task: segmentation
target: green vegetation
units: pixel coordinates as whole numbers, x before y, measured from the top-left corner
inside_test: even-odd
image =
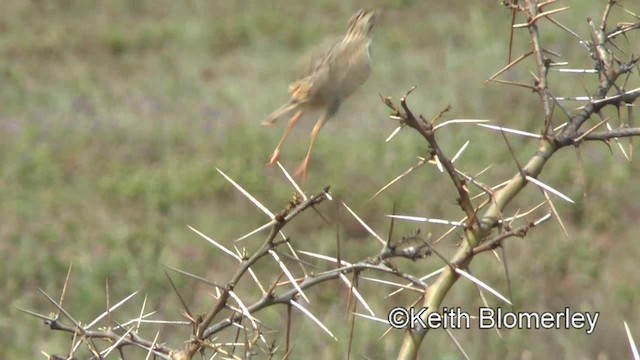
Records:
[[[364,4],[334,0],[312,2],[212,1],[42,1],[4,0],[0,15],[0,240],[0,348],[7,359],[37,358],[41,350],[61,353],[68,348],[69,336],[49,331],[42,323],[17,311],[16,306],[47,313],[53,309],[38,291],[39,287],[57,299],[70,263],[74,266],[66,306],[85,323],[105,309],[105,282],[108,278],[112,303],[138,289],[149,297],[147,308],[160,310],[156,318],[180,319],[179,304],[164,276],[163,263],[214,279],[227,280],[232,261],[188,230],[187,223],[225,244],[265,222],[265,216],[228,184],[215,169],[220,168],[274,211],[284,207],[293,191],[278,169],[264,166],[283,129],[261,129],[260,120],[287,98],[288,71],[297,57],[327,35],[340,35],[351,12],[361,5],[386,8],[374,35],[372,77],[320,133],[305,190],[315,193],[329,183],[337,200],[345,201],[380,233],[386,233],[393,200],[402,214],[459,219],[453,186],[430,165],[422,168],[370,202],[366,199],[426,153],[425,145],[413,132],[403,131],[387,145],[383,140],[395,128],[377,94],[399,97],[413,85],[419,86],[408,101],[427,118],[451,103],[454,118],[487,118],[500,125],[529,130],[537,128],[541,113],[535,95],[525,90],[482,82],[506,63],[510,15],[493,1],[422,2],[405,0]],[[629,357],[621,320],[626,319],[640,338],[639,274],[633,271],[640,253],[637,243],[640,184],[637,163],[626,163],[615,145],[591,144],[581,149],[588,198],[584,201],[575,153],[566,151],[552,161],[542,178],[577,201],[576,207],[555,202],[572,236],[568,241],[555,221],[508,245],[515,303],[522,308],[553,311],[569,306],[601,312],[601,320],[593,337],[580,332],[528,331],[503,332],[501,340],[494,332],[456,331],[457,338],[474,358],[518,358],[526,351],[537,357],[595,358],[600,352],[612,359]],[[491,185],[502,181],[516,170],[500,135],[467,126],[438,134],[451,155],[468,139],[472,141],[458,165],[473,174],[491,163],[495,164],[482,178]],[[307,249],[331,254],[335,249],[335,227],[308,211],[286,233]],[[385,327],[357,320],[354,357],[394,358],[401,333],[392,333],[379,341]],[[346,290],[335,284],[317,289],[314,311],[343,340],[350,334],[345,319]],[[326,358],[346,352],[347,342],[334,343],[306,319],[297,318],[294,353],[314,352]],[[358,259],[375,253],[376,245],[356,223],[342,211],[340,222],[348,258]],[[589,63],[583,48],[557,28],[547,27],[543,39],[578,68]],[[282,161],[290,169],[303,158],[314,119],[304,120],[283,149]],[[586,17],[599,14],[601,3],[574,2],[572,10],[557,17],[587,37]],[[473,266],[475,273],[506,293],[503,270],[493,257],[487,256]],[[556,74],[552,75],[554,93],[579,96],[593,79]],[[444,332],[432,333],[423,348],[436,358],[457,358],[459,354]],[[196,311],[208,303],[208,289],[179,276],[172,276]],[[446,304],[474,309],[481,305],[474,286],[461,282],[450,295]],[[511,143],[522,160],[535,152],[535,143],[513,137]],[[531,187],[510,211],[540,202],[539,192]],[[169,335],[168,328],[162,328],[165,339],[175,347],[188,337],[188,328]],[[137,315],[143,294],[138,301],[127,306],[118,321]],[[441,265],[435,258],[413,265],[427,273]],[[532,81],[529,74],[524,71],[511,74],[513,81]],[[370,298],[380,308],[401,303]],[[335,219],[335,207],[329,203],[320,210]],[[423,233],[441,234],[441,227],[422,226]],[[274,326],[280,326],[283,311],[270,314]],[[518,56],[529,42],[523,37],[513,52]],[[415,225],[404,223],[398,230],[409,232]],[[250,248],[256,239],[243,243]]]

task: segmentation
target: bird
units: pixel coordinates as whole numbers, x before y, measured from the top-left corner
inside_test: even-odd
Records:
[[[371,36],[378,12],[374,10],[359,9],[348,21],[347,31],[343,39],[336,42],[326,51],[308,55],[298,77],[289,86],[290,100],[274,111],[262,122],[262,126],[273,126],[278,119],[293,112],[288,121],[286,128],[269,161],[269,165],[273,165],[279,160],[281,149],[288,135],[305,113],[316,110],[322,111],[312,131],[308,150],[304,159],[298,167],[295,173],[296,177],[306,179],[308,166],[313,147],[320,130],[329,119],[337,113],[341,104],[361,86],[369,77],[371,70],[371,57],[370,52]]]

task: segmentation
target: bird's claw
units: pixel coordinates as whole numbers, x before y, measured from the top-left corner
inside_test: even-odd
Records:
[[[274,151],[270,160],[268,164],[270,166],[272,166],[278,162],[280,155],[279,156],[279,151]]]
[[[295,172],[295,177],[304,181],[306,181],[307,177],[307,168],[308,162],[305,160],[299,165]]]
[[[261,123],[261,125],[264,127],[271,127],[275,124],[275,120],[266,120]]]

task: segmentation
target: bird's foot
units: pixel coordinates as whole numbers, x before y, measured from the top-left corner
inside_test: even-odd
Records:
[[[297,168],[295,172],[295,177],[302,180],[302,181],[306,181],[307,177],[308,159],[305,159]]]
[[[280,157],[280,152],[279,150],[275,150],[273,153],[271,158],[268,164],[270,166],[272,166],[277,163]]]
[[[275,124],[276,120],[277,119],[269,119],[265,120],[260,124],[264,127],[271,127]]]

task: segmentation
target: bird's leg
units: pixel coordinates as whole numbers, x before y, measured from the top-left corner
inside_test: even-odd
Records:
[[[291,101],[290,101],[274,111],[260,124],[263,126],[268,127],[273,126],[279,117],[285,114],[299,106],[299,103]]]
[[[307,175],[307,169],[311,154],[312,149],[320,130],[329,118],[329,114],[325,113],[319,119],[315,125],[311,133],[311,138],[309,147],[305,158],[301,164],[298,167],[296,171],[296,177],[303,179],[306,179]]]
[[[290,131],[297,123],[303,114],[302,110],[297,111],[290,119],[281,139],[275,149],[269,162],[269,165],[273,165],[278,161],[281,148]]]

